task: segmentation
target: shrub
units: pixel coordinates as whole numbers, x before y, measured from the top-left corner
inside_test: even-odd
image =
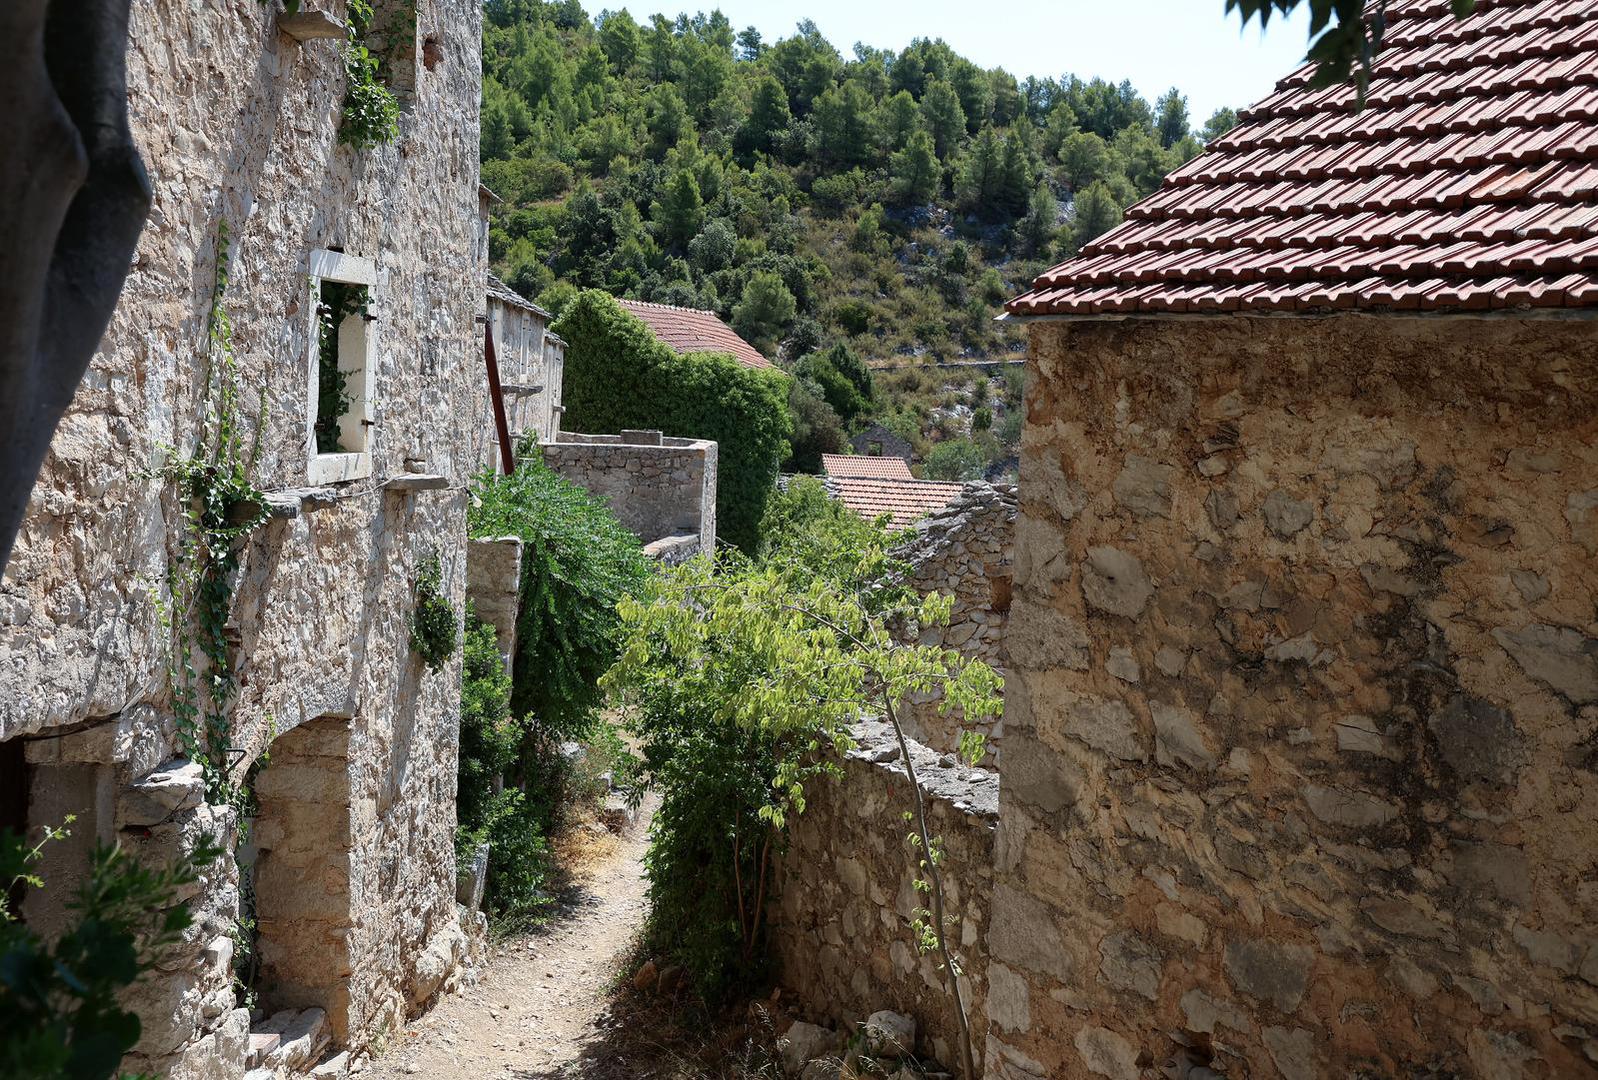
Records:
[[[890,538],[883,528],[829,504],[817,480],[799,480],[771,504],[769,543],[759,563],[732,552],[718,561],[694,560],[658,577],[646,597],[621,606],[628,639],[621,659],[605,680],[628,706],[628,723],[640,739],[647,781],[662,792],[646,858],[651,907],[646,934],[649,946],[683,965],[706,1003],[716,1005],[759,980],[766,971],[766,923],[772,865],[785,842],[785,823],[804,810],[807,788],[820,777],[842,775],[829,753],[851,747],[848,728],[869,701],[893,718],[892,703],[937,683],[973,717],[997,712],[997,677],[987,668],[935,647],[898,645],[886,629],[889,619],[911,618],[922,625],[948,621],[949,601],[935,596],[924,601],[893,581]],[[935,941],[946,970],[953,961],[940,932],[943,900],[936,867],[912,853],[933,911],[917,913],[911,936],[920,946]],[[906,800],[918,809],[918,852],[933,847],[920,803]],[[980,739],[967,735],[961,749],[969,761],[980,756]]]
[[[519,458],[516,472],[508,477],[484,472],[473,485],[474,500],[468,516],[469,531],[474,537],[516,535],[524,544],[511,710],[534,726],[542,737],[555,741],[579,737],[591,722],[601,698],[596,682],[617,656],[617,601],[640,588],[649,570],[638,539],[621,525],[606,505],[550,470],[534,452]]]
[[[442,590],[442,571],[440,558],[435,553],[422,560],[415,585],[415,603],[409,625],[411,647],[432,672],[441,669],[453,654],[458,640],[458,631],[454,609]]]
[[[720,537],[744,549],[752,551],[757,541],[759,522],[794,427],[787,408],[788,376],[775,369],[748,369],[723,354],[701,353],[681,355],[656,339],[644,323],[621,309],[612,297],[590,289],[571,301],[553,329],[568,342],[565,367],[565,424],[569,430],[599,432],[658,427],[669,435],[716,440],[719,444],[717,510]]]
[[[221,853],[205,842],[175,865],[159,870],[147,868],[118,848],[96,845],[85,879],[66,908],[72,913],[64,930],[48,943],[17,919],[9,904],[22,887],[44,887],[30,867],[41,857],[43,846],[69,836],[67,829],[50,829],[38,844],[30,844],[12,831],[0,828],[0,1075],[12,1080],[109,1080],[142,1034],[139,1016],[123,1007],[120,997],[194,921],[189,907],[176,899],[200,879],[200,870]]]
[[[986,465],[986,458],[979,447],[969,439],[955,438],[937,444],[926,456],[922,466],[922,474],[925,479],[949,481],[972,481],[981,479]]]

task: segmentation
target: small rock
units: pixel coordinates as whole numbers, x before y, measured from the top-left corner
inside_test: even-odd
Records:
[[[916,1033],[916,1023],[913,1017],[886,1010],[871,1014],[862,1028],[865,1053],[872,1057],[904,1057],[913,1053]]]
[[[778,1050],[785,1072],[791,1076],[800,1076],[808,1063],[835,1050],[839,1044],[838,1034],[827,1028],[797,1020],[778,1041]]]
[[[661,969],[658,979],[658,992],[663,995],[668,995],[674,993],[682,982],[683,970],[680,966],[672,965]]]
[[[646,991],[654,985],[658,977],[658,970],[654,960],[648,960],[638,969],[633,978],[634,989],[640,992]]]

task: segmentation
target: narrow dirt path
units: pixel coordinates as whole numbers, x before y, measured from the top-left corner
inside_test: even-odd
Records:
[[[645,914],[645,885],[642,868],[647,821],[654,807],[652,798],[641,809],[638,821],[615,839],[613,850],[590,864],[547,924],[530,935],[496,944],[477,984],[447,998],[396,1038],[360,1075],[361,1080],[405,1080],[411,1076],[437,1080],[547,1080],[636,1075],[604,1045],[614,1031],[606,998],[615,978],[617,960],[630,946]]]

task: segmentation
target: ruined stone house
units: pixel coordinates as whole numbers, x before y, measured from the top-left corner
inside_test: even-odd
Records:
[[[1111,230],[1007,306],[1031,331],[1004,770],[986,977],[990,1077],[1140,1077],[1150,1061],[1263,1077],[1443,1075],[1501,1078],[1592,1075],[1598,1057],[1598,426],[1598,7],[1580,0],[1492,2],[1457,24],[1443,0],[1395,4],[1364,112],[1348,88],[1313,90],[1301,69]]]
[[[276,4],[134,0],[128,60],[133,129],[154,182],[155,202],[114,320],[57,434],[0,590],[0,808],[7,826],[56,824],[74,812],[74,836],[43,864],[49,888],[24,898],[23,916],[49,932],[94,840],[113,841],[162,861],[209,837],[243,853],[212,865],[192,897],[197,925],[136,992],[145,1033],[130,1066],[176,1077],[242,1076],[247,1062],[306,1067],[324,1044],[362,1048],[425,1003],[445,981],[461,951],[453,846],[459,656],[430,673],[409,647],[407,623],[421,566],[436,556],[445,594],[458,612],[464,583],[466,480],[485,456],[481,312],[486,254],[476,245],[481,6],[464,0],[377,0],[372,44],[402,108],[397,140],[367,151],[341,145],[343,3],[314,0],[280,26]],[[243,542],[222,638],[236,689],[218,736],[227,775],[241,782],[259,762],[256,814],[246,831],[232,806],[211,804],[175,719],[172,644],[187,615],[173,609],[168,583],[188,566],[181,498],[162,463],[213,450],[219,417],[237,426],[250,478],[266,493],[270,517]],[[255,960],[243,971],[263,1016],[293,1010],[255,1037],[235,979],[235,943],[254,937]],[[212,340],[214,305],[230,321],[237,402],[229,404],[227,350]],[[330,401],[319,392],[319,361],[336,364],[344,389]],[[340,313],[329,337],[318,331],[319,310]],[[226,232],[226,282],[219,282],[219,237]],[[239,916],[254,909],[255,934],[238,931]]]

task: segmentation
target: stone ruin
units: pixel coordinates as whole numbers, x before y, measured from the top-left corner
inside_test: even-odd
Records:
[[[910,565],[909,582],[922,595],[935,592],[953,597],[952,613],[948,625],[900,628],[904,640],[950,649],[967,658],[985,662],[1003,677],[1005,670],[1005,638],[1012,596],[1014,534],[1018,503],[1014,486],[973,483],[951,504],[924,517],[910,529],[894,554]],[[968,725],[959,711],[943,714],[941,696],[935,692],[910,699],[900,716],[908,734],[925,745],[945,753],[956,750],[960,731],[968,726],[988,738],[988,755],[979,763],[982,768],[997,768],[1003,722],[984,720]]]
[[[185,1080],[304,1071],[335,1078],[380,1033],[397,1028],[449,982],[468,942],[455,901],[454,812],[460,656],[430,673],[409,647],[407,621],[419,564],[436,555],[446,596],[459,612],[465,585],[467,479],[487,455],[482,347],[483,255],[476,250],[481,6],[468,0],[433,0],[416,7],[415,41],[397,43],[387,69],[403,110],[395,144],[354,152],[337,138],[345,77],[341,38],[306,36],[311,11],[279,25],[276,4],[134,0],[128,54],[132,126],[154,182],[155,202],[113,322],[56,435],[0,590],[0,823],[37,827],[77,814],[71,841],[51,847],[41,870],[49,889],[24,896],[22,917],[48,934],[97,839],[161,863],[210,839],[230,850],[189,893],[196,925],[131,994],[144,1034],[127,1067]],[[219,357],[207,340],[222,226],[231,243],[227,287],[218,300],[231,320],[240,396],[236,419],[271,516],[244,544],[224,638],[238,689],[228,715],[226,763],[239,781],[260,761],[256,820],[241,823],[233,806],[207,802],[200,766],[183,759],[173,712],[169,576],[181,563],[181,508],[173,484],[157,475],[163,459],[205,451]],[[349,383],[333,449],[318,446],[316,311],[325,281],[366,289],[369,318],[347,318],[338,331],[339,364]],[[235,948],[239,916],[255,912],[254,961]],[[414,10],[403,0],[379,0],[379,20]],[[259,997],[253,1014],[236,977]]]

